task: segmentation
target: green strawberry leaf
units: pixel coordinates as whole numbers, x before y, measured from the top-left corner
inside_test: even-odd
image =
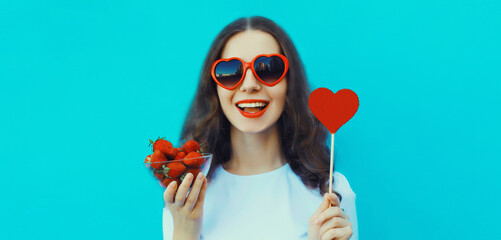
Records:
[[[169,168],[164,165],[162,166],[163,168],[162,173],[166,175],[167,175],[167,174],[170,170],[170,168]]]

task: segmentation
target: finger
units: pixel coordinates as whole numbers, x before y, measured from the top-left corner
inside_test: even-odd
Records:
[[[331,194],[328,194],[329,199],[331,203],[331,206],[339,206],[339,200],[338,196],[334,193],[329,193]]]
[[[329,219],[335,217],[345,218],[343,210],[342,210],[338,207],[331,207],[327,209],[326,209],[317,216],[317,224],[322,224]]]
[[[175,196],[175,204],[179,207],[183,207],[185,202],[188,191],[193,179],[193,175],[192,173],[188,173],[183,180],[183,181],[179,187],[179,188]]]
[[[344,208],[341,208],[341,209],[343,213],[343,217],[344,219],[349,220],[350,219],[348,214],[346,212]]]
[[[197,211],[202,209],[205,198],[207,187],[208,187],[207,178],[203,178],[204,181],[201,188],[199,196],[195,205],[193,209],[193,211]]]
[[[200,172],[197,176],[197,177],[193,186],[187,198],[185,205],[190,211],[192,210],[198,198],[201,187],[204,181],[204,178],[203,173]]]
[[[325,234],[329,229],[336,228],[341,228],[349,225],[349,221],[348,221],[345,219],[338,217],[334,217],[329,219],[321,226],[319,231],[321,235]]]
[[[321,239],[324,240],[330,240],[334,239],[339,240],[347,240],[352,235],[352,231],[351,226],[346,226],[342,228],[333,228],[328,230],[325,234],[321,235]]]
[[[177,183],[176,181],[172,181],[167,187],[164,192],[164,200],[166,204],[171,204],[173,203],[173,199],[177,188]]]

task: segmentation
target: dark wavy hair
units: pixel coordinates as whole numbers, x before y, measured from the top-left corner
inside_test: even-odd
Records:
[[[215,168],[231,159],[230,123],[225,116],[219,103],[216,87],[210,73],[212,63],[220,58],[221,52],[229,38],[237,33],[252,29],[263,31],[272,35],[278,43],[282,54],[286,56],[289,62],[289,69],[286,75],[287,81],[287,88],[286,99],[283,113],[277,121],[283,153],[292,170],[300,177],[305,186],[311,189],[319,189],[321,196],[328,191],[330,151],[326,144],[328,133],[327,129],[317,120],[308,108],[308,101],[310,90],[303,65],[297,51],[290,38],[283,29],[270,19],[258,16],[247,18],[239,18],[228,25],[217,35],[210,48],[203,65],[197,91],[185,120],[182,131],[180,141],[194,140],[198,141],[205,152],[213,153],[213,157],[210,170],[206,178],[210,181]]]

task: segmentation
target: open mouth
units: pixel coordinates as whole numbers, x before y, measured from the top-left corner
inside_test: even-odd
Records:
[[[246,112],[251,113],[255,113],[261,111],[267,107],[268,103],[262,102],[258,102],[256,103],[243,103],[237,104],[237,107],[243,111]]]
[[[267,109],[269,107],[269,103],[268,101],[260,100],[242,100],[244,101],[237,102],[235,105],[241,114],[245,117],[251,118],[255,118],[259,117],[264,114],[264,113]]]

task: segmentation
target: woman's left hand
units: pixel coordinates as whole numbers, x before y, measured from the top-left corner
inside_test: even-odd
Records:
[[[314,214],[310,217],[309,225],[308,240],[345,240],[349,239],[352,235],[352,225],[349,221],[349,217],[339,207],[339,201],[337,197],[334,193],[330,194],[326,193],[324,196],[324,200]]]

